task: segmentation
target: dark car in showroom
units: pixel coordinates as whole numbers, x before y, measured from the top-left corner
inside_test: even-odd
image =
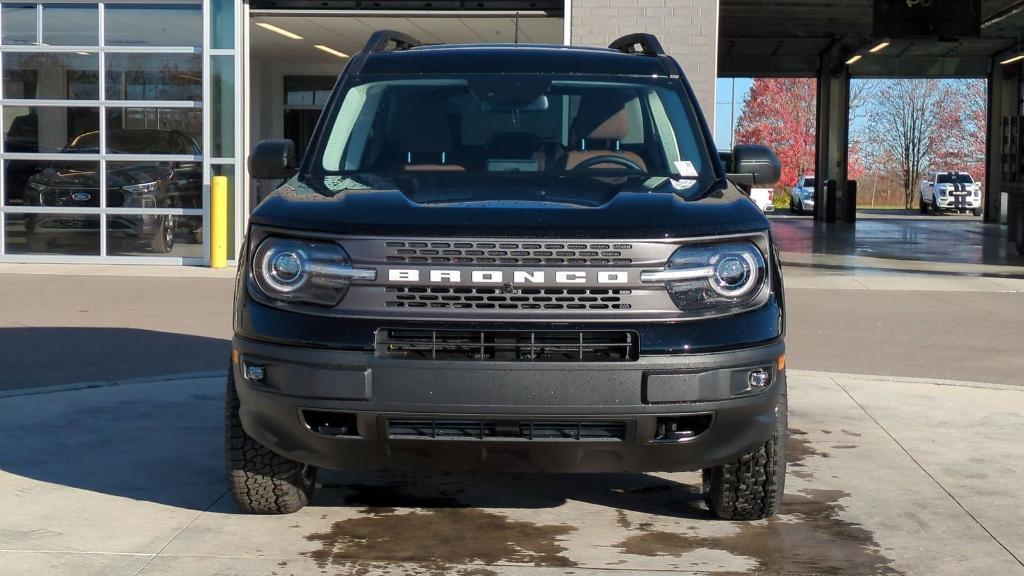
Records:
[[[199,161],[147,161],[108,161],[106,175],[106,207],[147,209],[174,208],[198,208],[202,207],[201,165]],[[77,208],[99,208],[101,181],[96,162],[63,162],[49,164],[28,178],[22,196],[26,205],[44,207]],[[112,239],[137,243],[153,252],[166,253],[173,249],[178,226],[177,217],[169,214],[108,214],[107,219],[108,233]],[[113,153],[150,154],[171,154],[179,156],[201,156],[200,148],[190,136],[178,130],[142,129],[117,129],[106,132],[107,151]],[[83,218],[61,213],[35,213],[27,216],[26,227],[30,248],[34,251],[45,251],[53,244],[73,239],[76,232],[98,229],[99,218]],[[100,148],[100,132],[89,132],[77,136],[63,151],[70,153],[98,153]]]

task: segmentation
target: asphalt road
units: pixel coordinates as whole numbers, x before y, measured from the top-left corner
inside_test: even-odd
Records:
[[[0,274],[0,390],[93,381],[113,381],[134,378],[223,370],[227,362],[231,332],[230,313],[233,283],[230,279],[79,276]],[[923,377],[1024,385],[1024,293],[807,289],[791,288],[786,292],[789,305],[788,366],[796,369],[894,376]]]

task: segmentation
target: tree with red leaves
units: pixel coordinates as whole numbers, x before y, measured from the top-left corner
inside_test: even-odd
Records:
[[[764,144],[773,150],[779,157],[782,166],[781,185],[792,186],[800,175],[814,173],[816,138],[816,85],[814,79],[802,78],[757,78],[744,101],[743,110],[737,122],[736,143]]]

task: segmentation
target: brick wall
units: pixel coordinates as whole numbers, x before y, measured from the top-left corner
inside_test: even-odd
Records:
[[[718,0],[572,0],[572,18],[571,27],[572,45],[606,46],[617,37],[634,32],[645,32],[655,34],[667,52],[678,60],[692,85],[709,123],[713,122],[717,68]]]

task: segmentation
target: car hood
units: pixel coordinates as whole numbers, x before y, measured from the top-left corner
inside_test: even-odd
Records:
[[[95,163],[77,163],[69,164],[63,163],[59,165],[51,165],[31,177],[32,181],[49,186],[58,187],[68,187],[77,186],[85,188],[99,188],[99,176],[97,172]],[[167,178],[166,169],[152,164],[138,164],[107,170],[107,189],[128,185],[154,181]]]
[[[328,196],[306,179],[294,179],[262,202],[250,217],[252,224],[347,235],[369,234],[373,235],[547,237],[663,238],[730,234],[768,229],[768,223],[758,207],[732,185],[689,200],[665,183],[654,188],[639,186],[629,188],[592,179],[579,178],[539,188],[526,181],[475,188],[470,193],[462,186],[391,187],[359,185],[358,189],[342,189]]]

